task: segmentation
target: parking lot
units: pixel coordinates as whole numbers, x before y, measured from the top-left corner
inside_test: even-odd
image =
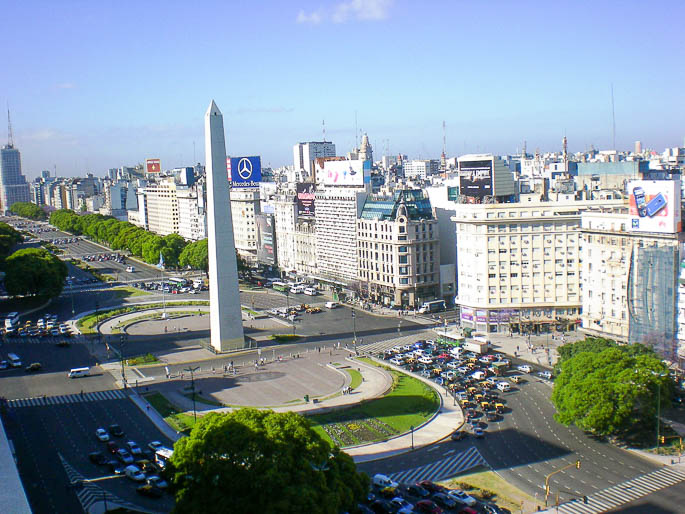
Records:
[[[108,431],[111,425],[118,424],[123,432],[123,436],[108,435],[118,447],[126,447],[126,442],[133,441],[147,453],[135,456],[135,461],[154,460],[154,455],[147,445],[156,440],[170,448],[173,444],[164,437],[141,411],[127,398],[101,399],[93,400],[91,396],[77,394],[62,403],[23,406],[14,401],[3,409],[3,420],[8,436],[15,448],[19,471],[33,512],[81,512],[94,503],[102,500],[106,491],[110,507],[115,503],[138,505],[146,510],[168,512],[172,505],[172,498],[165,492],[160,499],[144,497],[136,492],[136,488],[145,482],[134,481],[122,474],[123,461],[107,448],[107,442],[97,440],[96,431],[100,427]],[[90,479],[109,477],[86,485],[70,486],[75,476]],[[101,453],[105,462],[99,465],[91,461],[99,459],[88,456],[95,451]],[[146,477],[155,475],[156,471],[151,469],[145,473]],[[141,468],[149,464],[140,462]]]

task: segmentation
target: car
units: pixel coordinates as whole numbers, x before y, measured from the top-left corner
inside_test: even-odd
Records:
[[[375,474],[372,479],[372,485],[380,489],[386,488],[388,487],[395,488],[398,486],[397,482],[392,481],[389,477],[383,474]]]
[[[511,381],[516,384],[517,384],[521,383],[522,379],[521,376],[517,375],[511,377]]]
[[[523,372],[526,373],[531,373],[532,371],[532,367],[528,365],[518,365],[517,368],[518,370]]]
[[[479,438],[483,438],[484,436],[484,431],[479,427],[474,427],[473,429],[473,433],[474,437]]]
[[[60,335],[60,333],[59,329],[55,328],[54,328],[50,330],[50,334],[51,336],[56,337]]]
[[[109,433],[114,436],[117,437],[123,437],[124,433],[120,426],[117,424],[113,424],[109,426]]]
[[[376,499],[369,506],[372,511],[377,514],[392,514],[395,512],[395,508],[393,506],[389,501],[382,499]]]
[[[160,489],[165,489],[168,487],[168,483],[164,479],[157,475],[152,475],[147,478],[147,483]]]
[[[132,456],[126,449],[122,448],[118,449],[116,454],[118,459],[123,463],[126,464],[131,464],[135,461],[134,460]]]
[[[0,370],[8,369],[9,368],[9,364],[8,361],[4,360],[0,361]]]
[[[140,447],[133,441],[127,441],[126,446],[130,452],[133,456],[137,456],[142,454],[142,451]]]
[[[476,499],[470,496],[463,491],[458,489],[448,490],[447,494],[455,500],[469,506],[476,505]]]
[[[454,441],[458,441],[463,439],[467,437],[468,433],[464,431],[458,430],[454,432],[453,432],[451,436],[451,440]]]
[[[99,452],[93,452],[89,453],[88,457],[91,462],[98,465],[102,465],[107,463],[107,459],[103,453],[98,451]]]
[[[163,491],[155,486],[147,484],[145,484],[136,488],[136,492],[141,495],[152,498],[159,498],[163,496]]]
[[[148,448],[154,452],[156,452],[159,448],[163,447],[163,444],[159,441],[156,440],[149,443],[148,444]]]
[[[445,492],[448,490],[445,487],[435,483],[428,480],[423,481],[416,483],[431,493]]]
[[[402,366],[404,362],[404,360],[395,356],[388,361],[392,364],[398,366]]]
[[[137,466],[133,465],[129,465],[123,470],[126,477],[133,481],[142,482],[146,480],[145,474]]]
[[[25,368],[27,372],[34,372],[39,371],[43,368],[42,367],[41,363],[37,362],[34,362]]]
[[[544,379],[551,380],[552,378],[552,373],[548,371],[541,371],[537,373],[537,375]]]
[[[439,506],[445,509],[449,509],[449,510],[453,509],[457,506],[457,502],[447,494],[440,492],[442,493],[437,493],[432,496],[431,499],[433,501]]]
[[[487,412],[486,416],[486,420],[489,422],[495,422],[499,420],[501,418],[500,417],[497,413],[493,412]]]
[[[430,497],[430,492],[417,484],[414,484],[407,487],[407,493],[412,496],[418,498],[424,499]]]
[[[400,511],[407,508],[410,513],[413,505],[406,500],[400,496],[398,496],[390,500],[390,504],[394,507],[395,511]]]
[[[443,512],[437,504],[430,500],[419,500],[414,506],[414,511],[419,512],[433,514],[440,514]]]
[[[100,441],[105,442],[109,441],[110,438],[108,432],[103,428],[98,428],[95,433],[96,436]]]

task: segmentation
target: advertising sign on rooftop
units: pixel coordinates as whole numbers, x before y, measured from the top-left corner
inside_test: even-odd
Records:
[[[252,188],[258,188],[261,181],[261,160],[259,156],[250,156],[248,157],[231,157],[227,158],[227,168],[230,185],[231,187]]]
[[[371,161],[358,160],[317,160],[316,165],[316,174],[318,182],[318,177],[322,177],[323,184],[329,186],[362,186],[370,182]]]
[[[630,225],[629,230],[635,232],[677,233],[682,231],[680,189],[680,180],[660,180],[656,181],[636,180],[628,183]]]
[[[160,159],[146,159],[146,172],[149,173],[160,173],[161,169],[161,163]]]
[[[481,160],[477,161],[459,161],[460,193],[465,196],[482,198],[493,194],[493,169],[491,160]]]

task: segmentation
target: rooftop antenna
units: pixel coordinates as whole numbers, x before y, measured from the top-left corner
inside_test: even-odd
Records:
[[[443,133],[443,145],[442,152],[443,156],[446,156],[446,124],[444,120],[443,121],[442,125]]]
[[[522,151],[522,156],[523,158],[527,158],[527,141],[525,140],[524,139]]]
[[[564,134],[562,141],[563,153],[564,170],[567,174],[568,170],[568,161],[567,142],[567,138]]]
[[[13,135],[11,123],[9,105],[7,110],[8,122],[8,148],[13,148]]]
[[[323,138],[323,142],[326,142],[326,135],[325,120],[322,120],[322,126]]]
[[[613,149],[616,150],[616,132],[615,113],[614,96],[613,83],[611,83],[611,95],[612,117],[612,125],[613,145]]]

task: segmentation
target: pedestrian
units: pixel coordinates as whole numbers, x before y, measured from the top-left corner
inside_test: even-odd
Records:
[[[258,365],[256,361],[255,364],[255,370],[258,370]]]
[[[230,368],[234,368],[234,363],[232,359],[230,362]]]
[[[149,403],[146,407],[148,413],[150,411],[150,407]]]
[[[517,345],[516,350],[519,351],[519,345]]]

